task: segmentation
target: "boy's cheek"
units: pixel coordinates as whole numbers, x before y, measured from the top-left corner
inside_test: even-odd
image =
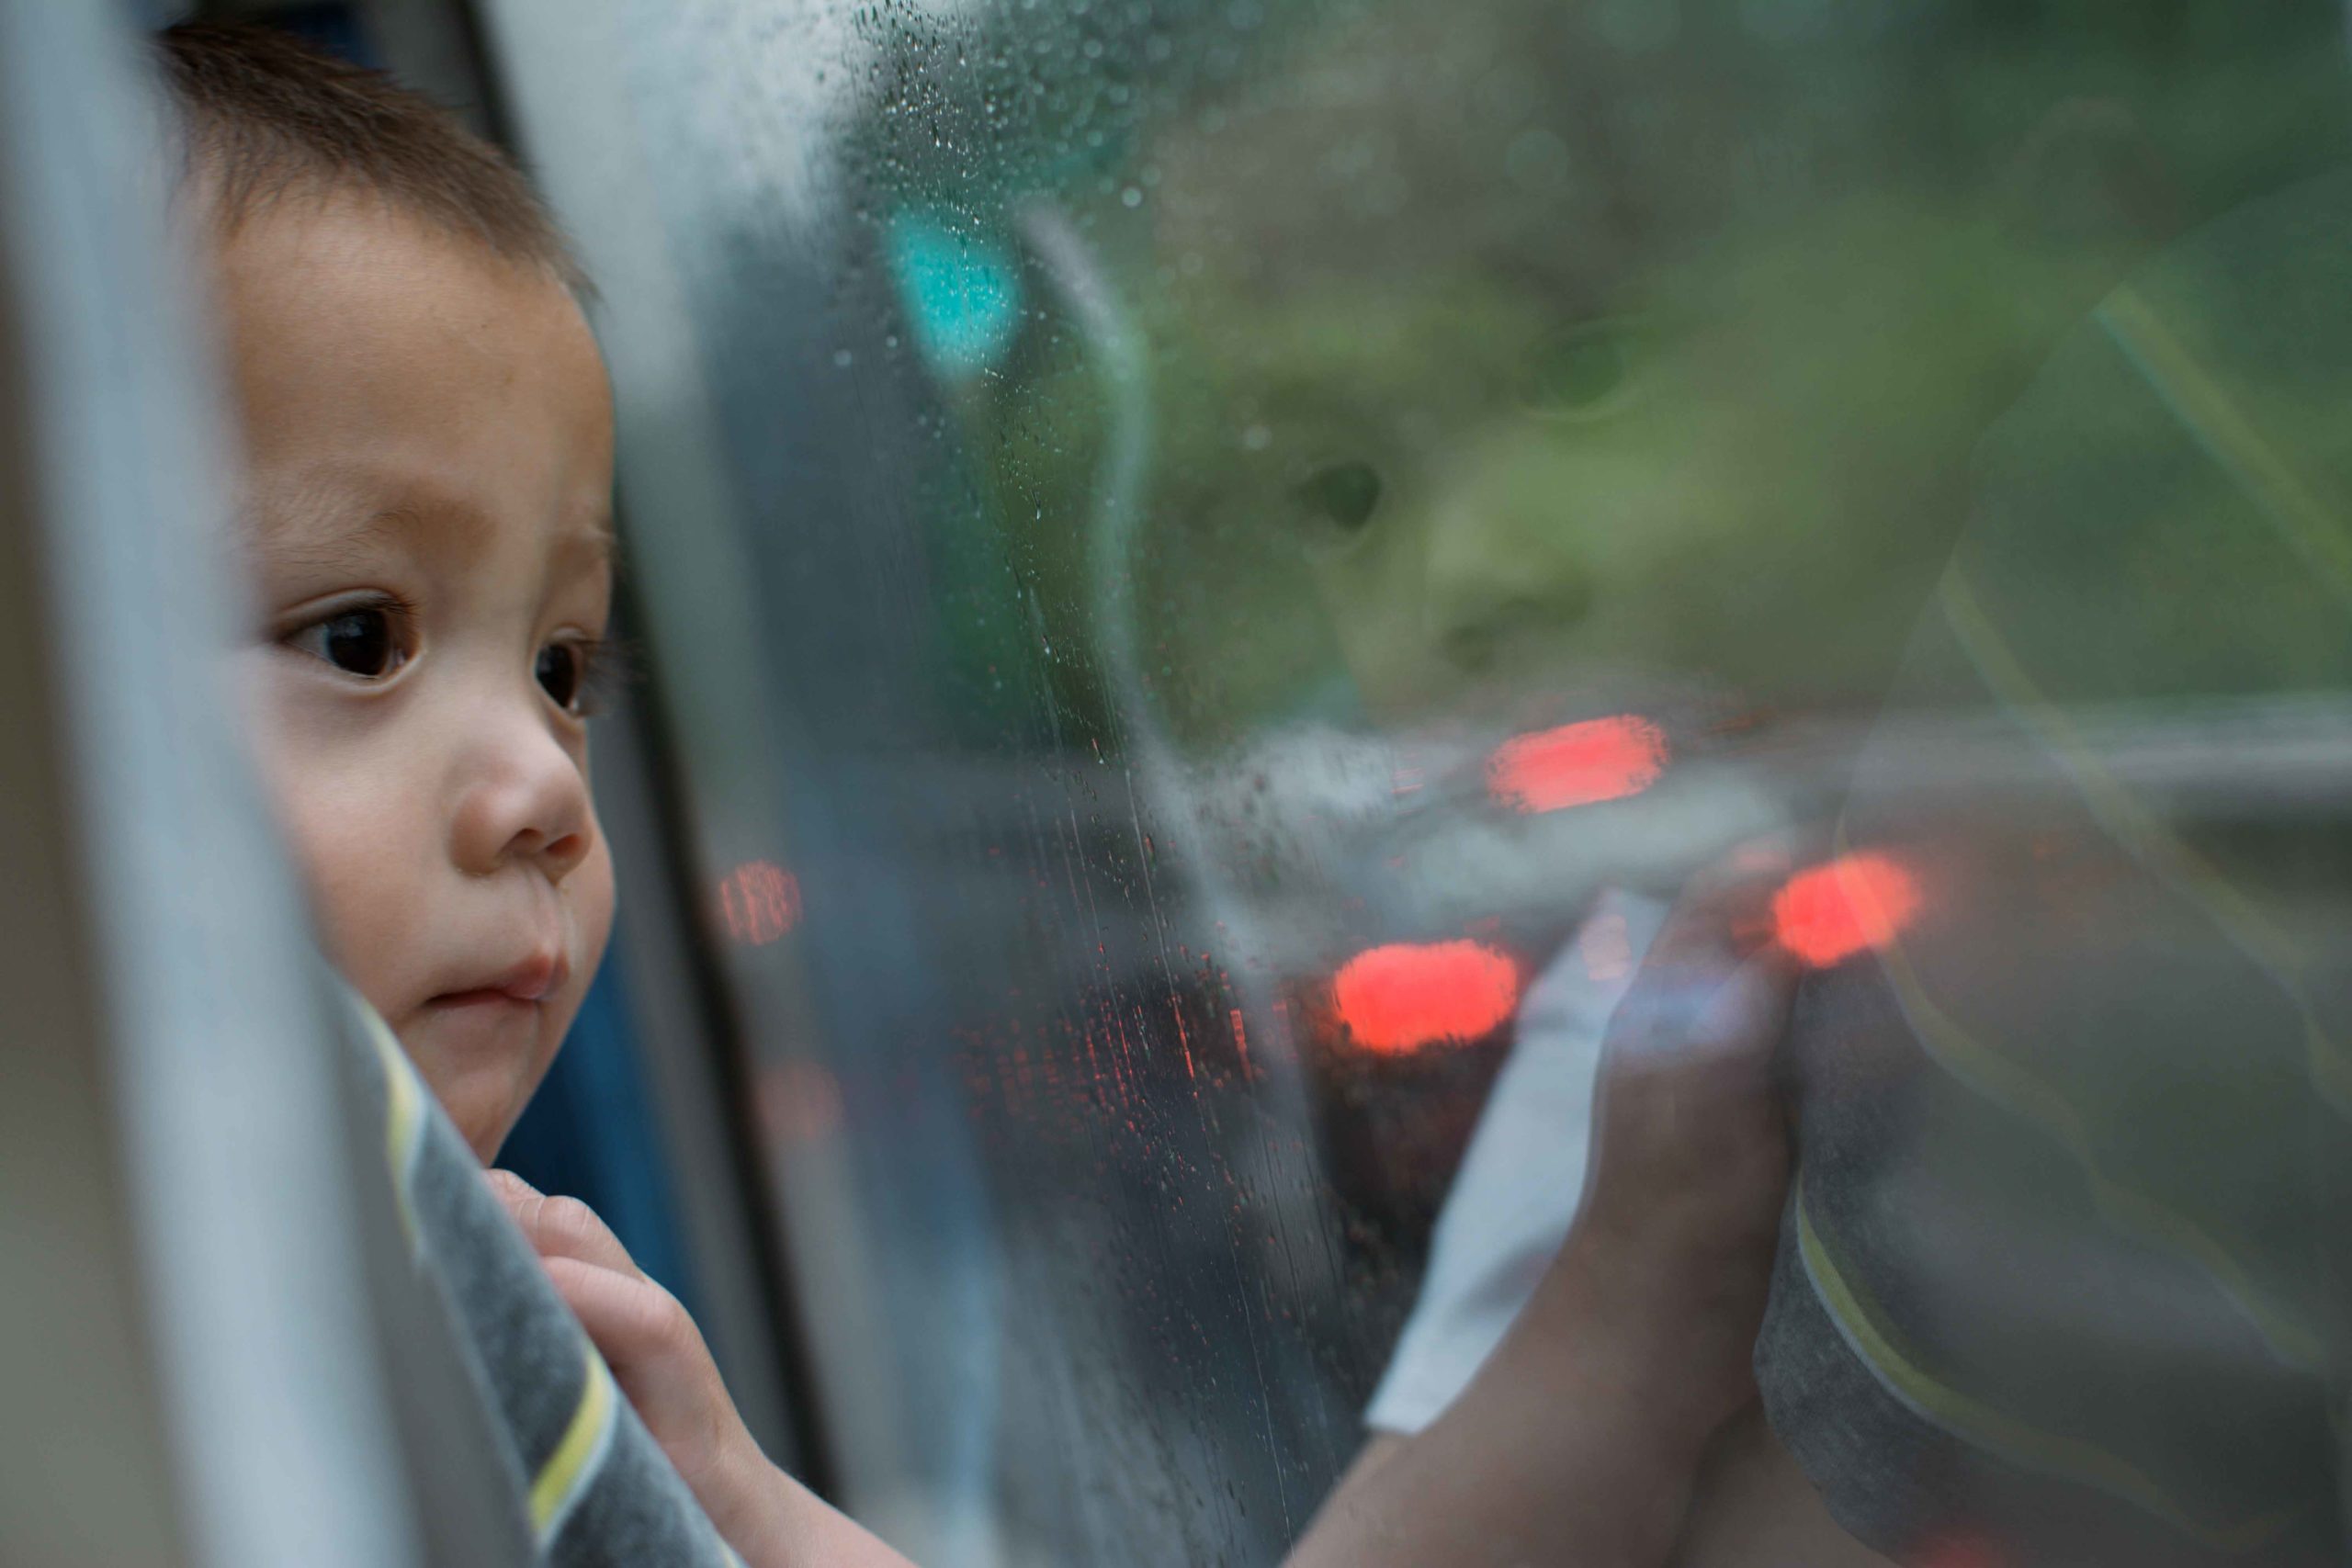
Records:
[[[348,984],[400,1030],[435,977],[420,968],[415,939],[452,892],[446,833],[432,780],[401,765],[421,753],[347,723],[347,705],[322,710],[304,682],[265,651],[248,660],[243,682],[257,767],[322,929],[327,953]],[[612,859],[599,822],[590,854],[563,880],[558,895],[565,914],[571,973],[536,1035],[503,1060],[471,1060],[461,1066],[424,1040],[402,1039],[434,1091],[478,1149],[494,1149],[542,1078],[586,994],[608,944],[616,901]]]
[[[415,909],[424,890],[413,885],[430,850],[412,819],[414,798],[394,772],[364,757],[346,756],[329,728],[307,722],[298,695],[290,694],[265,671],[252,685],[248,708],[258,772],[334,962],[349,982],[378,1010],[389,1013],[401,1005],[400,980],[390,963],[403,948],[397,939],[401,911]]]
[[[288,816],[296,856],[335,964],[345,976],[377,1010],[390,1017],[410,1003],[416,977],[402,974],[399,956],[413,946],[417,915],[425,906],[426,888],[415,886],[416,845],[402,854],[403,838],[384,822],[370,823],[368,812],[338,808],[333,802],[311,798]]]

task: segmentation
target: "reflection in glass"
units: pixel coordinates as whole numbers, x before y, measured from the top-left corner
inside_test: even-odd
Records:
[[[1278,1562],[1372,1434],[1417,1432],[1460,1393],[1551,1263],[1584,1190],[1602,1035],[1669,908],[1734,876],[1761,889],[1730,939],[1808,968],[1777,1064],[1797,1154],[1758,1353],[1749,1487],[1700,1487],[1685,1561],[2334,1561],[2344,1303],[2329,1225],[2352,1097],[2341,964],[2352,454],[2346,450],[2346,56],[2334,5],[1754,0],[850,7],[821,0],[609,1],[638,46],[605,64],[654,179],[570,179],[582,233],[656,233],[679,313],[657,340],[706,391],[707,430],[618,371],[637,475],[720,474],[713,527],[664,526],[684,479],[636,479],[633,539],[762,1100],[846,1501],[935,1562]]]

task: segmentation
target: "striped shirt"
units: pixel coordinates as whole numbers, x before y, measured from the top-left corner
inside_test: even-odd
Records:
[[[345,1043],[372,1292],[417,1518],[435,1563],[538,1563],[552,1568],[607,1568],[650,1564],[741,1568],[619,1392],[608,1369],[544,1275],[536,1255],[482,1181],[481,1168],[376,1014],[346,992]]]
[[[2294,1565],[2345,1562],[2346,1361],[2352,1322],[2352,778],[2342,698],[2352,692],[2352,177],[2334,176],[2244,209],[2169,253],[2107,299],[1987,438],[1973,513],[1890,705],[1896,713],[1981,717],[2028,763],[1997,796],[1926,801],[1894,750],[1866,753],[1839,825],[1842,844],[1901,859],[1919,889],[1917,918],[1889,948],[1809,981],[1791,1035],[1801,1153],[1757,1368],[1772,1423],[1849,1531],[1899,1562]],[[2324,784],[2302,792],[2209,743],[2172,771],[2120,771],[2100,736],[2205,714],[2218,735],[2277,729]]]

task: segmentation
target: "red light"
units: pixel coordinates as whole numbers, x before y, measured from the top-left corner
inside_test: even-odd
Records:
[[[1465,940],[1422,945],[1396,944],[1378,947],[1357,955],[1340,968],[1333,983],[1337,1012],[1357,1045],[1376,1055],[1404,1055],[1441,1042],[1472,1040],[1492,1032],[1510,1017],[1518,1005],[1521,980],[1513,960],[1491,948]]]
[[[1914,920],[1921,900],[1910,873],[1884,855],[1864,852],[1797,874],[1779,890],[1772,902],[1772,920],[1776,941],[1797,959],[1812,967],[1829,967],[1867,950],[1884,948]]]
[[[801,912],[801,895],[796,877],[782,868],[765,861],[751,861],[740,865],[718,885],[718,901],[723,923],[733,939],[751,945],[763,945],[776,941],[797,925]]]
[[[1510,809],[1532,814],[1622,798],[1643,792],[1659,778],[1669,757],[1665,733],[1651,721],[1634,716],[1619,716],[1580,722],[1513,738],[1498,748],[1487,761],[1489,793]]]

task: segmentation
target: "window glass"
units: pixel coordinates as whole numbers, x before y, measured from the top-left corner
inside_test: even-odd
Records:
[[[2341,286],[2352,240],[2352,67],[2334,0],[974,0],[873,6],[827,0],[504,0],[487,6],[528,143],[589,254],[620,393],[630,572],[677,756],[707,926],[732,1000],[820,1419],[847,1506],[938,1562],[1277,1562],[1374,1433],[1419,1433],[1458,1398],[1548,1268],[1607,1149],[1589,1137],[1606,1025],[1671,908],[1741,888],[1723,940],[1804,976],[1770,1056],[1795,1172],[1758,1265],[1761,1477],[1844,1549],[1934,1562],[2335,1560],[2346,1302],[2331,1221],[2352,1103],[2344,895],[2352,785],[2352,324]],[[1704,1505],[1687,1549],[1754,1561],[1767,1535]]]

